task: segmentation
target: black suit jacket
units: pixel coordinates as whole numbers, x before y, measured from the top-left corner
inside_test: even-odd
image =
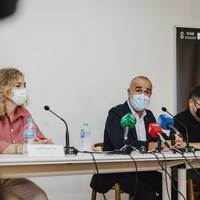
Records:
[[[124,145],[124,128],[120,125],[120,121],[122,117],[131,111],[129,107],[127,101],[123,104],[117,105],[117,106],[110,109],[106,122],[104,133],[104,145],[103,150],[106,151],[110,151],[122,148]],[[157,121],[156,120],[153,114],[150,110],[146,110],[146,115],[144,118],[145,127],[146,131],[146,135],[147,141],[140,141],[138,140],[135,127],[134,127],[129,131],[128,138],[128,143],[138,149],[142,146],[148,147],[149,142],[153,141],[157,141],[151,137],[148,131],[148,126],[150,123],[154,123]]]

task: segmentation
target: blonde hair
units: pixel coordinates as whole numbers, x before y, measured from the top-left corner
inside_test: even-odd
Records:
[[[0,70],[0,117],[3,117],[5,114],[5,105],[7,97],[10,93],[15,84],[21,76],[24,76],[22,72],[15,68],[3,68],[1,69]],[[26,102],[24,106],[28,104],[28,102]]]

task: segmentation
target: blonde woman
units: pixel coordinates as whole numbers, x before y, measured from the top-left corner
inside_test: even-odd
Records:
[[[26,83],[22,72],[15,68],[2,68],[0,71],[0,154],[19,154],[23,153],[23,145],[24,141],[23,136],[23,129],[27,122],[27,119],[31,117],[31,115],[25,107],[28,103],[28,92],[26,88]],[[31,181],[27,179],[21,178],[19,179],[9,179],[1,180],[1,189],[5,200],[44,200],[48,199],[46,194],[41,188]],[[36,143],[49,144],[53,142],[44,136],[36,125],[37,129],[36,134]]]

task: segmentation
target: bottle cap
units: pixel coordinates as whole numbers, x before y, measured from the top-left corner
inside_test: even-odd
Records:
[[[28,118],[27,121],[28,122],[33,122],[33,119],[32,118]]]

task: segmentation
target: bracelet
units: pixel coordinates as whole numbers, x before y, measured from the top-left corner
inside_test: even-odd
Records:
[[[17,151],[18,147],[18,144],[15,144],[15,154],[18,154],[18,149]]]
[[[21,153],[19,151],[19,145],[21,144],[15,144],[15,153],[17,154]]]

